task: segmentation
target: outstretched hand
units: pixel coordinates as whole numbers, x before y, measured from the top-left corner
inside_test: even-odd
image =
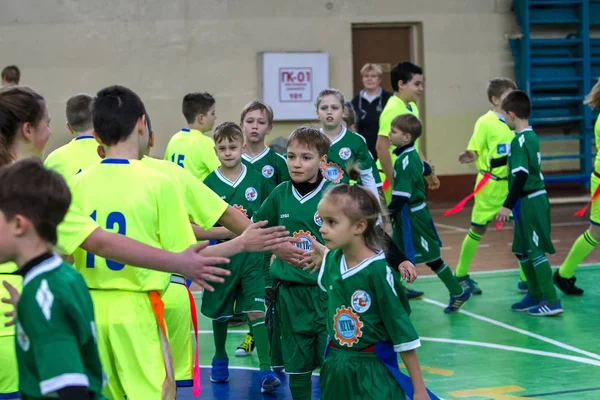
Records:
[[[10,304],[14,307],[14,311],[9,311],[4,314],[5,317],[9,318],[8,322],[5,323],[4,326],[7,327],[13,326],[16,322],[16,318],[17,314],[16,312],[18,303],[20,297],[19,293],[16,288],[14,288],[11,284],[6,281],[2,281],[3,285],[6,289],[9,295],[9,298],[2,298],[1,302],[6,304]]]
[[[289,233],[284,226],[278,226],[267,228],[262,228],[269,223],[267,221],[259,221],[252,224],[243,232],[241,236],[243,243],[243,252],[258,252],[271,251],[275,250],[290,240]]]
[[[215,282],[220,283],[224,282],[223,276],[229,276],[231,271],[221,268],[215,267],[212,265],[221,265],[229,263],[229,259],[222,257],[205,257],[201,255],[202,250],[208,246],[208,242],[203,242],[191,246],[183,252],[179,253],[181,261],[178,265],[178,273],[191,280],[207,290],[213,292],[214,288],[206,282]]]
[[[325,246],[320,243],[315,239],[311,237],[310,239],[312,244],[312,251],[307,252],[307,257],[304,258],[305,264],[302,270],[310,270],[311,275],[312,274],[318,271],[321,267],[324,259],[329,249]]]

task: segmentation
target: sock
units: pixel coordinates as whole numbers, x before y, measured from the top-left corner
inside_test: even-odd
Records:
[[[598,243],[591,235],[589,231],[585,231],[574,243],[568,255],[559,270],[559,275],[564,278],[572,278],[578,265],[590,254]]]
[[[445,285],[451,294],[455,296],[463,294],[463,288],[458,282],[456,278],[453,274],[450,268],[446,263],[442,261],[443,265],[438,269],[435,272]]]
[[[520,261],[521,269],[525,275],[527,279],[528,287],[528,295],[535,299],[540,299],[543,297],[541,289],[537,278],[536,271],[530,259],[525,261]]]
[[[527,282],[527,278],[523,270],[521,263],[519,263],[519,267],[520,277],[521,281],[526,282]]]
[[[289,386],[292,397],[293,400],[311,400],[312,396],[312,380],[311,373],[304,374],[293,374],[289,375]]]
[[[536,258],[532,261],[541,292],[545,299],[549,304],[555,304],[558,300],[557,292],[552,279],[552,270],[550,264],[545,256],[541,256]]]
[[[281,334],[279,321],[277,319],[277,315],[275,311],[271,317],[271,338],[270,347],[271,365],[275,367],[275,366],[280,367],[284,365],[282,353],[281,348]]]
[[[476,233],[471,230],[470,229],[463,241],[462,245],[459,259],[456,270],[456,277],[463,277],[468,275],[469,267],[472,260],[475,254],[480,241],[482,236]]]
[[[225,347],[227,335],[228,326],[228,322],[221,322],[214,320],[212,321],[213,329],[213,334],[215,349],[215,359],[224,360],[228,358]]]
[[[249,318],[248,320],[249,334],[249,335],[253,336],[253,320],[252,322]]]
[[[262,318],[258,318],[252,321],[250,321],[253,332],[253,337],[255,341],[255,345],[257,352],[260,365],[260,371],[271,370],[270,359],[270,348],[267,331],[265,323],[265,317]]]

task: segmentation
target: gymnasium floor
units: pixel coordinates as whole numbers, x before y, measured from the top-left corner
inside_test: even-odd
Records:
[[[413,286],[425,292],[424,300],[411,302],[413,321],[421,337],[422,345],[418,352],[427,386],[440,397],[446,399],[600,399],[600,344],[597,339],[600,322],[597,306],[600,298],[600,288],[592,283],[600,272],[600,252],[595,252],[577,272],[578,284],[587,291],[581,298],[562,296],[564,315],[553,318],[537,318],[510,311],[510,305],[522,297],[515,291],[519,274],[509,246],[512,236],[511,227],[507,226],[498,232],[491,226],[473,263],[472,273],[484,293],[472,299],[460,314],[448,316],[442,312],[449,299],[442,284],[425,266],[418,266],[420,277]],[[276,396],[261,396],[260,391],[256,351],[251,357],[237,358],[233,355],[235,348],[241,341],[245,332],[244,327],[230,329],[228,344],[230,356],[230,384],[217,386],[209,381],[211,359],[213,352],[211,325],[208,319],[200,319],[200,362],[202,366],[202,388],[201,399],[228,399],[291,398],[285,380]],[[552,236],[558,253],[548,258],[553,266],[560,265],[574,240],[587,227],[587,218],[571,217],[581,205],[552,206],[553,222]],[[445,207],[433,206],[432,213],[444,245],[442,255],[454,270],[469,219],[470,209],[464,209],[458,216],[442,217]],[[178,399],[191,399],[191,389],[180,389]],[[318,398],[318,376],[313,376],[314,398]],[[196,297],[199,304],[201,295],[197,292]]]

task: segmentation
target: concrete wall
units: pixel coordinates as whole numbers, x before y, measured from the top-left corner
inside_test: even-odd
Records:
[[[513,61],[504,35],[516,31],[509,0],[330,0],[329,8],[326,0],[168,0],[10,0],[4,2],[0,16],[0,43],[1,65],[16,64],[22,68],[23,83],[34,87],[47,98],[53,118],[53,136],[48,149],[53,149],[69,140],[64,127],[64,105],[68,97],[78,92],[94,93],[104,86],[118,83],[132,88],[142,96],[152,117],[159,138],[153,155],[161,156],[171,134],[183,126],[180,105],[183,94],[193,91],[208,91],[216,97],[218,121],[238,121],[242,106],[257,95],[257,53],[264,51],[323,51],[330,54],[330,83],[350,97],[352,93],[351,27],[353,23],[402,22],[418,22],[422,24],[422,48],[417,49],[422,56],[426,79],[426,90],[422,105],[426,128],[426,155],[435,162],[439,175],[463,174],[474,170],[456,163],[456,156],[466,145],[476,118],[488,109],[484,86],[490,77],[512,76]],[[277,123],[272,136],[287,136],[297,123]]]

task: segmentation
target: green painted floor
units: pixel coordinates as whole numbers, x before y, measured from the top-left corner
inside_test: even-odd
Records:
[[[562,296],[564,315],[552,318],[537,318],[510,311],[510,305],[522,297],[516,291],[518,271],[505,271],[472,275],[484,292],[481,296],[474,297],[459,315],[444,315],[443,310],[448,300],[443,284],[435,277],[422,277],[412,286],[426,293],[424,300],[411,302],[412,320],[422,340],[422,346],[418,352],[427,386],[443,399],[574,399],[600,399],[600,342],[598,338],[600,330],[600,286],[595,284],[600,269],[600,265],[580,268],[577,273],[578,285],[586,291],[584,296],[579,298]],[[244,327],[230,329],[228,340],[231,366],[253,368],[259,366],[255,351],[250,357],[236,358],[233,353],[245,333]],[[200,317],[200,364],[208,367],[214,352],[210,320]],[[201,295],[196,294],[199,306]]]

